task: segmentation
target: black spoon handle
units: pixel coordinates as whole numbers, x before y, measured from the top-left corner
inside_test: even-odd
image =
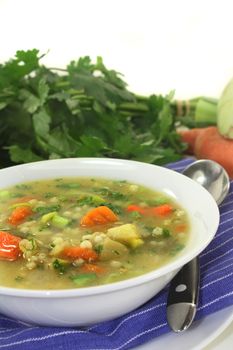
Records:
[[[199,263],[199,259],[200,258],[196,257],[188,263],[181,268],[181,269],[173,279],[170,285],[167,303],[167,317],[168,323],[172,330],[176,332],[180,332],[186,330],[191,324],[195,316],[197,307],[199,293],[200,279]]]

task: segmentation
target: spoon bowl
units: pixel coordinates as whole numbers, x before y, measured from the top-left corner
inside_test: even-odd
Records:
[[[219,164],[214,161],[210,160],[203,159],[194,162],[183,171],[183,174],[187,176],[195,181],[205,188],[213,197],[219,206],[225,198],[229,191],[230,185],[230,181],[227,173],[223,167]]]

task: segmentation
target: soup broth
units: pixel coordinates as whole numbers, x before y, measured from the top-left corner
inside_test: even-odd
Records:
[[[55,289],[78,288],[106,284],[134,277],[155,269],[171,261],[177,253],[184,248],[189,237],[189,220],[186,211],[175,201],[165,193],[158,192],[142,186],[124,181],[116,181],[99,178],[58,178],[19,184],[0,191],[0,285],[11,287],[33,289]]]

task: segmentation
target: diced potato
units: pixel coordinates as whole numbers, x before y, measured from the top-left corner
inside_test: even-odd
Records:
[[[119,226],[108,229],[107,234],[111,239],[115,240],[130,246],[132,248],[136,248],[143,244],[144,242],[141,238],[138,232],[137,227],[133,224],[125,224],[120,226]]]
[[[100,255],[100,260],[110,260],[118,258],[127,254],[128,252],[128,251],[127,247],[123,244],[119,242],[113,240],[107,237],[104,241],[102,247],[102,249]]]
[[[41,218],[41,222],[44,224],[48,223],[56,214],[55,210],[54,212],[50,212],[46,214],[44,214]]]

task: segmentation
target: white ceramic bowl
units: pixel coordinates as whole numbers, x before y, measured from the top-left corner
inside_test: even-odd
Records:
[[[115,159],[93,158],[79,158],[72,159],[51,160],[16,166],[0,170],[0,183],[2,188],[30,180],[68,176],[87,176],[126,180],[165,192],[179,202],[187,211],[191,224],[191,232],[190,239],[186,247],[167,265],[138,277],[106,285],[79,289],[59,290],[30,290],[0,287],[0,312],[12,317],[40,325],[69,326],[87,325],[106,320],[112,319],[122,315],[138,307],[155,295],[170,281],[182,266],[200,253],[207,246],[214,236],[219,223],[219,213],[217,205],[209,193],[199,185],[185,176],[162,167],[133,161]]]

